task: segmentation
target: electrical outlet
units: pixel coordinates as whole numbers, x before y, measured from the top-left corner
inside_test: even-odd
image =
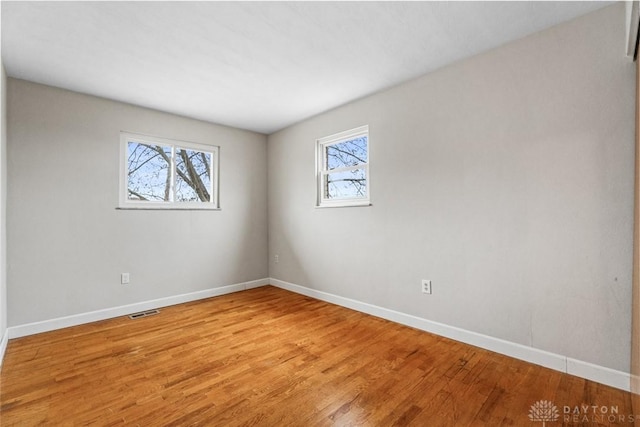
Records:
[[[276,254],[274,257],[274,261],[275,263],[279,263],[279,255]]]
[[[121,276],[121,284],[129,284],[130,282],[130,274],[128,273],[122,273]]]
[[[432,292],[432,287],[431,280],[422,280],[422,293],[429,294],[433,293]]]

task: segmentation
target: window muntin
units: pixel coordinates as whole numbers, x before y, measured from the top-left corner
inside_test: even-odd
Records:
[[[218,154],[219,147],[146,136],[121,132],[121,165],[120,208],[201,209],[217,209]]]
[[[369,144],[368,125],[317,140],[318,165],[317,169],[318,191],[318,199],[316,204],[320,207],[369,205]]]

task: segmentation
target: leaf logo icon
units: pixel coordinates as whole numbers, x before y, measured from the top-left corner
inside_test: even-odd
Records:
[[[530,409],[528,417],[532,421],[538,422],[542,422],[544,427],[546,426],[546,422],[555,421],[560,417],[559,412],[556,406],[550,401],[544,400],[540,400],[533,404]]]

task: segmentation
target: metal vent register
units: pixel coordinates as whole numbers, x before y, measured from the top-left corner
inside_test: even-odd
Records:
[[[152,309],[154,310],[150,310],[142,312],[132,314],[128,316],[131,319],[137,319],[150,316],[155,315],[160,313],[160,310],[156,309]]]

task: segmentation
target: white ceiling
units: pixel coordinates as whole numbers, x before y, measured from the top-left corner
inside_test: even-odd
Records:
[[[606,2],[21,2],[2,1],[2,60],[10,76],[267,134],[314,115],[460,60],[611,4]]]

